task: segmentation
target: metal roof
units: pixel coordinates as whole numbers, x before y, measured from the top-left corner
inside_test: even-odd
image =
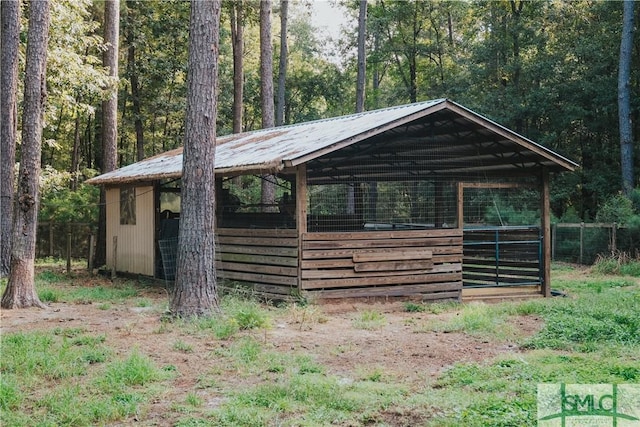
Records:
[[[526,138],[446,98],[428,101],[304,123],[218,137],[215,158],[217,174],[233,175],[249,173],[273,173],[333,154],[337,151],[365,140],[371,140],[382,135],[387,139],[413,127],[415,136],[416,129],[423,129],[422,140],[428,142],[433,132],[433,121],[437,118],[448,126],[441,126],[440,135],[446,134],[452,142],[450,156],[460,155],[459,135],[461,130],[473,133],[474,139],[466,139],[464,147],[473,147],[476,152],[487,141],[501,146],[490,153],[505,164],[510,164],[510,158],[517,154],[519,165],[545,166],[555,170],[574,170],[577,164]],[[121,184],[179,177],[182,171],[182,147],[95,177],[86,182],[93,184]],[[432,119],[430,133],[426,133],[428,119]]]

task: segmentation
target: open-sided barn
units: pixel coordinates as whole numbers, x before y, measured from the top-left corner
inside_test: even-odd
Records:
[[[218,137],[216,152],[216,224],[218,277],[246,283],[267,297],[284,298],[295,295],[320,298],[411,296],[430,300],[480,296],[550,295],[550,248],[549,173],[575,170],[576,163],[450,100],[440,99],[301,124]],[[179,197],[183,149],[176,149],[91,179],[89,183],[106,185],[107,219],[107,264],[119,271],[171,279],[179,224]],[[277,200],[266,207],[252,191],[251,180],[271,179],[277,187]]]

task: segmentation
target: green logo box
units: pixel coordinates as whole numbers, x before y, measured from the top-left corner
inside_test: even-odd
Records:
[[[537,395],[537,418],[539,427],[640,427],[640,384],[565,384],[538,384]]]

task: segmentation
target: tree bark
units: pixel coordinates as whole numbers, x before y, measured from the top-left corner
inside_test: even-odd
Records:
[[[17,100],[18,60],[20,21],[20,0],[4,0],[0,2],[1,24],[0,46],[2,46],[0,64],[0,277],[5,277],[9,274],[11,254],[11,236],[14,193],[14,171],[17,129]]]
[[[262,127],[263,129],[275,127],[274,109],[273,68],[273,59],[271,37],[271,8],[272,4],[271,0],[261,0],[260,5],[260,65],[261,87]],[[275,178],[271,175],[263,175],[261,183],[261,203],[263,207],[263,211],[271,211],[275,201]]]
[[[360,0],[358,27],[358,64],[357,75],[356,98],[356,113],[363,112],[364,110],[366,87],[366,54],[365,50],[366,34],[367,0]]]
[[[118,85],[114,84],[110,98],[102,102],[102,126],[101,130],[102,140],[102,157],[101,161],[102,173],[113,171],[116,167],[117,161],[117,125]],[[118,76],[119,16],[120,0],[105,0],[104,8],[104,40],[107,45],[107,49],[103,54],[103,66],[109,70],[109,76],[117,81]],[[95,265],[100,266],[106,264],[106,209],[105,204],[106,200],[104,186],[101,189]]]
[[[30,3],[29,24],[27,41],[21,156],[18,185],[12,231],[13,236],[9,280],[0,304],[4,308],[46,307],[39,299],[35,288],[34,265],[36,245],[37,217],[40,198],[39,187],[42,136],[46,93],[46,70],[47,44],[49,32],[49,0],[42,0]]]
[[[127,0],[127,17],[128,17],[126,29],[127,51],[127,65],[131,90],[131,97],[134,119],[134,123],[136,138],[136,160],[140,161],[145,158],[144,143],[144,132],[142,118],[140,96],[140,89],[136,59],[135,37],[134,30],[134,17],[131,16],[131,1]]]
[[[243,59],[244,49],[243,24],[243,0],[238,0],[231,5],[231,20],[230,18],[233,57],[234,83],[233,106],[233,133],[241,133],[243,129],[243,103],[244,81]]]
[[[619,62],[618,85],[618,107],[620,143],[621,166],[622,176],[622,188],[625,195],[629,196],[633,190],[634,186],[634,171],[633,148],[632,122],[631,105],[630,101],[631,95],[631,69],[633,42],[634,24],[634,0],[625,0],[623,3],[623,23],[620,50]]]
[[[176,316],[183,317],[206,316],[219,311],[216,284],[214,227],[215,211],[215,184],[214,173],[217,107],[216,93],[218,65],[218,37],[221,1],[207,1],[191,2],[187,91],[187,108],[185,120],[185,139],[183,155],[183,168],[181,202],[181,221],[178,246],[176,281],[170,305],[171,312]]]
[[[281,22],[280,43],[280,52],[278,76],[278,83],[277,102],[275,114],[275,125],[280,126],[284,124],[285,99],[286,89],[286,80],[288,56],[287,36],[288,14],[288,0],[281,0],[280,17]]]

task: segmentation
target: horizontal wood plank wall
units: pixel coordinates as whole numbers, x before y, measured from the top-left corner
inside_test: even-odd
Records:
[[[541,284],[541,260],[540,231],[539,227],[503,228],[498,227],[493,229],[464,229],[464,247],[463,270],[464,288],[470,288],[493,287],[498,288],[520,286],[524,289]]]
[[[347,232],[306,233],[302,234],[301,290],[319,298],[381,297],[392,296],[419,296],[425,299],[442,299],[459,298],[462,287],[462,231],[458,229],[426,230]]]
[[[254,229],[220,228],[216,230],[217,236],[216,265],[218,276],[225,279],[249,283],[254,290],[266,297],[283,298],[298,293],[298,241],[296,229]]]

